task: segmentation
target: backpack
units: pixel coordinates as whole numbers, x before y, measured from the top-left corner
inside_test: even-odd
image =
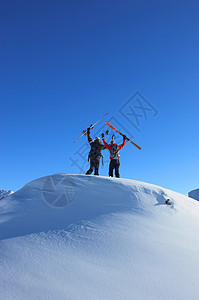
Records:
[[[119,159],[120,155],[119,154],[119,148],[117,144],[113,144],[111,148],[110,154],[110,158],[115,159]]]

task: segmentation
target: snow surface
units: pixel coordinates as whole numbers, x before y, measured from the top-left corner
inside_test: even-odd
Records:
[[[80,175],[54,175],[41,178],[29,183],[16,193],[0,201],[0,291],[1,299],[105,299],[168,299],[198,299],[199,291],[199,202],[178,193],[153,185],[132,180]],[[165,199],[170,199],[172,205],[165,205]]]
[[[189,197],[194,199],[198,201],[199,201],[199,189],[195,189],[197,190],[193,190],[190,192],[188,194]]]

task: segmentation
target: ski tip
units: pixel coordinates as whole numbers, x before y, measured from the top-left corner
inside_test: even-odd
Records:
[[[136,148],[137,146],[137,149],[141,150],[141,147],[136,144],[133,142],[132,143]]]

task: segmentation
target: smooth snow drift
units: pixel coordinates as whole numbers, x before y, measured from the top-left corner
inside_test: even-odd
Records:
[[[198,299],[199,289],[198,283],[199,277],[199,203],[185,196],[150,184],[129,180],[103,177],[78,175],[54,175],[38,179],[26,185],[22,189],[0,202],[0,236],[1,240],[0,261],[0,291],[2,299],[121,299]],[[172,205],[165,205],[165,199],[170,199]]]

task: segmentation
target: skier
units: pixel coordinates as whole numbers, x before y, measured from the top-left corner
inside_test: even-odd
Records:
[[[120,177],[119,172],[120,161],[119,158],[120,157],[119,152],[125,145],[125,141],[126,137],[124,134],[123,138],[123,142],[122,144],[118,146],[112,138],[110,145],[107,144],[104,138],[104,134],[102,134],[102,139],[106,148],[110,151],[110,155],[109,172],[109,176],[112,177],[113,177],[113,171],[115,168],[115,175],[118,179]]]
[[[88,141],[91,147],[91,149],[89,153],[90,164],[90,168],[86,173],[86,175],[90,175],[93,171],[95,168],[94,175],[99,175],[99,166],[101,155],[102,157],[101,150],[107,149],[105,148],[107,147],[100,143],[102,142],[101,141],[99,137],[96,137],[93,143],[91,136],[90,135],[90,126],[87,130],[87,133]]]

